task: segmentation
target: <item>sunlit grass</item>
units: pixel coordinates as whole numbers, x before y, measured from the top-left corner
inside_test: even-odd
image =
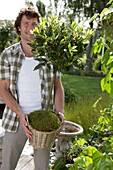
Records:
[[[94,103],[96,102],[99,96],[97,95],[87,96],[83,98],[80,99],[82,100],[78,100],[77,103],[73,103],[67,104],[65,106],[65,116],[66,120],[69,120],[79,124],[84,128],[84,132],[88,132],[89,127],[90,127],[96,123],[97,123],[97,120],[100,114],[100,110],[103,110],[109,103],[109,96],[105,94],[104,94],[101,96],[102,98],[98,103],[96,108],[93,107]]]
[[[62,74],[62,79],[63,83],[66,82],[67,82],[72,89],[74,89],[74,90],[76,93],[77,94],[81,96],[84,95],[89,95],[97,93],[97,94],[100,93],[101,93],[101,89],[100,82],[102,78],[100,77],[96,77],[80,76],[72,75],[68,74],[64,74],[63,76]]]
[[[75,89],[78,97],[77,102],[65,104],[65,116],[66,120],[69,120],[79,124],[84,128],[84,132],[86,133],[89,131],[89,127],[90,127],[96,123],[97,123],[97,120],[100,114],[100,110],[102,110],[107,107],[110,102],[110,98],[109,95],[104,92],[102,92],[100,86],[100,82],[101,78],[95,77],[85,77],[79,76],[65,75],[67,76],[63,77],[63,82],[66,81],[67,81],[70,86],[70,87]],[[99,99],[100,99],[97,103],[96,107],[93,107],[94,103]],[[75,84],[75,88],[74,88],[74,84]],[[81,87],[84,86],[84,88]],[[84,83],[81,83],[82,82]]]

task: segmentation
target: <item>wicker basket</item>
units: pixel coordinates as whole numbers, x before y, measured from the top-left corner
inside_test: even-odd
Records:
[[[30,144],[32,145],[34,149],[48,149],[52,147],[56,138],[56,137],[60,132],[62,128],[62,124],[61,127],[58,128],[58,130],[49,132],[38,131],[32,128],[30,124],[29,125],[29,121],[28,123],[28,126],[30,130],[32,133],[32,138],[29,139]],[[28,117],[27,120],[28,121]]]

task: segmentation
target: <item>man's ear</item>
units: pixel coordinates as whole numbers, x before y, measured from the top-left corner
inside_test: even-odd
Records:
[[[18,30],[21,31],[20,25],[19,27],[18,25]]]

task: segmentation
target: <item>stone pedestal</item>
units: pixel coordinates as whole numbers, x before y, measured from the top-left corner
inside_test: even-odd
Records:
[[[70,139],[75,137],[75,136],[80,134],[83,133],[83,128],[78,124],[70,121],[66,121],[65,119],[62,130],[59,134],[58,139],[56,139],[56,159],[55,157],[56,161],[59,157],[63,157],[66,156],[66,155],[70,148],[71,144]]]

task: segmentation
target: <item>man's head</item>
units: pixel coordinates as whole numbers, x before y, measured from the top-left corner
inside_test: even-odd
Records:
[[[16,31],[19,35],[20,33],[21,22],[23,17],[24,16],[28,19],[36,18],[38,23],[39,21],[40,23],[40,18],[41,18],[40,14],[36,11],[36,9],[30,6],[31,7],[26,7],[21,9],[15,21],[14,27],[15,25]]]

